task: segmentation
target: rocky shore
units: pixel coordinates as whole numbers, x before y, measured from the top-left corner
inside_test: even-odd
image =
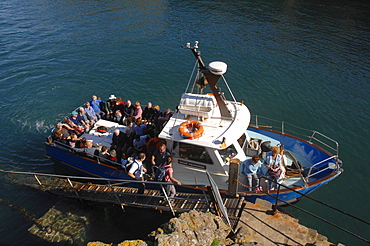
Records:
[[[133,245],[148,246],[157,245],[161,246],[204,245],[209,245],[211,246],[220,245],[305,245],[330,246],[335,244],[330,243],[326,237],[320,234],[315,230],[301,225],[298,220],[280,212],[271,216],[271,204],[260,199],[256,204],[247,203],[247,205],[244,209],[237,228],[236,233],[218,216],[211,213],[202,213],[195,211],[181,214],[179,217],[172,218],[155,231],[150,232],[147,240],[134,240],[121,242],[118,246],[129,246]],[[113,244],[98,242],[89,242],[88,246],[114,245]]]

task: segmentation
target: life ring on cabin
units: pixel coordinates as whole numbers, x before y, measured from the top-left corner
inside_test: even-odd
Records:
[[[183,122],[180,126],[179,131],[182,137],[186,139],[196,139],[202,136],[204,132],[204,130],[202,124],[198,121],[185,121],[187,122]]]

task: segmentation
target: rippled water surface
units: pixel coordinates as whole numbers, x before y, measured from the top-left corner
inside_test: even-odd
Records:
[[[237,99],[245,101],[252,113],[288,122],[307,129],[316,129],[340,142],[340,157],[344,163],[345,174],[313,193],[314,197],[370,221],[368,210],[369,199],[369,134],[370,30],[370,4],[366,1],[292,1],[104,1],[48,1],[36,1],[2,0],[0,4],[0,95],[2,123],[1,130],[3,145],[0,149],[0,168],[6,170],[53,172],[52,163],[44,157],[44,137],[49,133],[56,121],[95,94],[105,99],[111,94],[143,103],[150,101],[165,108],[174,108],[184,90],[194,63],[192,53],[180,47],[187,42],[200,41],[200,49],[205,62],[220,60],[228,63],[228,71],[225,76]],[[8,199],[40,217],[58,198],[9,184],[1,174],[0,199]],[[0,205],[0,244],[43,243],[26,231],[32,224],[6,206]],[[316,229],[334,242],[342,242],[348,245],[362,245],[350,236],[305,215],[292,210],[302,223]],[[351,221],[346,217],[332,212],[322,211],[321,207],[303,199],[298,205],[322,215],[362,236],[368,236],[369,228]],[[109,230],[103,233],[88,236],[89,240],[110,240],[115,243],[127,239],[127,233],[120,234],[118,230]],[[101,221],[102,231],[107,223],[114,227],[116,221]]]

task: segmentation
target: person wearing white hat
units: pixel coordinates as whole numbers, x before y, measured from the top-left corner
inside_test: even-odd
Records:
[[[109,100],[107,100],[105,105],[107,114],[106,116],[107,120],[111,120],[113,121],[114,119],[115,111],[116,99],[116,98],[113,94],[109,96]]]

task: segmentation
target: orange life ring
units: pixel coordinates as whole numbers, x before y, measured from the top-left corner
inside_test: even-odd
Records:
[[[187,122],[183,122],[180,126],[179,131],[182,137],[186,139],[196,139],[202,136],[204,132],[203,126],[202,126],[200,122],[196,121],[185,121]]]

